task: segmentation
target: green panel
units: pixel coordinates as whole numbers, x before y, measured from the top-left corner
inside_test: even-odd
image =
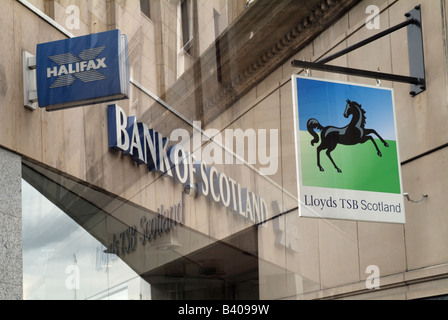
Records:
[[[312,137],[308,132],[300,131],[301,173],[302,185],[307,186],[323,187],[340,189],[394,193],[401,194],[396,141],[390,140],[386,140],[390,147],[385,147],[379,139],[375,141],[383,156],[378,156],[376,149],[371,141],[360,144],[349,146],[339,144],[331,153],[332,157],[336,164],[342,171],[342,173],[338,173],[327,156],[324,149],[320,154],[321,164],[325,171],[321,172],[317,165],[317,147],[319,143],[311,146]]]

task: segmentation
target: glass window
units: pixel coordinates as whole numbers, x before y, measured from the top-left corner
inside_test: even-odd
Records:
[[[24,299],[105,300],[118,299],[157,299],[258,299],[258,234],[255,226],[220,240],[213,240],[207,235],[183,225],[187,200],[182,192],[180,201],[170,206],[164,205],[154,212],[87,186],[31,163],[24,162],[22,167],[23,213],[23,266]],[[192,250],[191,243],[204,244],[199,250]]]
[[[140,0],[140,4],[141,12],[145,14],[148,18],[151,18],[150,9],[150,0]]]
[[[191,55],[191,51],[193,36],[193,13],[192,8],[191,1],[187,0],[182,0],[180,5],[181,13],[182,42],[183,49]]]
[[[23,296],[25,300],[44,300],[129,299],[150,299],[150,291],[149,284],[144,280],[115,254],[111,254],[100,240],[103,232],[111,222],[97,207],[78,197],[68,190],[29,167],[24,164],[22,181],[23,201]],[[69,216],[64,210],[71,213],[73,217]]]

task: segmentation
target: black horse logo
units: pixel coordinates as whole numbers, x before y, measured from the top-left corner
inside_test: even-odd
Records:
[[[308,132],[315,138],[311,142],[312,146],[319,141],[319,137],[314,129],[321,130],[321,143],[317,148],[317,165],[322,172],[324,170],[320,163],[320,153],[322,150],[326,150],[326,154],[338,172],[342,172],[335,163],[330,153],[336,148],[337,144],[350,145],[355,145],[359,143],[364,143],[370,140],[374,145],[377,151],[378,156],[383,156],[376,143],[370,134],[375,134],[381,141],[385,147],[389,147],[388,143],[373,129],[365,129],[366,117],[361,105],[353,101],[347,100],[347,104],[344,113],[344,117],[347,118],[352,114],[352,119],[348,125],[342,128],[331,126],[324,127],[314,118],[308,120],[307,125]]]

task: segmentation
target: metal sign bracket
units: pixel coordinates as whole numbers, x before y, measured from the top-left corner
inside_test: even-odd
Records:
[[[36,73],[36,57],[33,55],[23,50],[22,55],[23,77],[23,88],[24,106],[32,111],[36,110],[37,100],[37,96]]]
[[[397,25],[379,33],[360,42],[327,57],[314,62],[310,62],[299,60],[293,60],[290,64],[294,67],[344,74],[365,77],[380,80],[384,80],[407,83],[411,84],[410,94],[414,96],[426,90],[426,83],[423,44],[421,9],[421,5],[418,5],[404,16],[408,19]],[[326,63],[379,39],[405,27],[407,27],[408,46],[409,58],[410,76],[406,76],[344,67],[328,65]]]

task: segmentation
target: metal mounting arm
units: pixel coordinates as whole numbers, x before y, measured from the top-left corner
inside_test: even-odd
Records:
[[[293,60],[290,64],[294,67],[298,67],[308,69],[314,69],[322,71],[352,75],[383,80],[387,80],[397,82],[402,82],[411,84],[410,94],[414,96],[426,90],[426,85],[423,46],[421,14],[421,6],[419,5],[405,15],[407,20],[397,25],[379,33],[360,42],[327,57],[314,62],[310,62],[298,60]],[[328,65],[326,63],[379,39],[407,26],[408,40],[409,61],[410,69],[410,76],[405,76],[379,72]]]

